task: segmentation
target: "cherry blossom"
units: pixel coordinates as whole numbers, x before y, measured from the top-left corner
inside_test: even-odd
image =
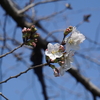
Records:
[[[83,42],[85,40],[85,36],[78,31],[77,31],[75,27],[73,27],[72,33],[69,37],[65,38],[66,46],[66,51],[69,52],[71,50],[78,50],[79,48],[79,44]]]
[[[45,51],[45,55],[49,57],[51,60],[56,60],[54,59],[59,58],[63,56],[63,54],[62,50],[60,50],[61,45],[58,43],[54,44],[54,45],[50,43],[47,45],[47,50]]]
[[[63,76],[65,72],[71,68],[72,67],[73,57],[75,50],[77,50],[81,47],[78,46],[85,40],[85,36],[79,32],[76,28],[77,27],[73,27],[72,26],[68,27],[64,32],[64,36],[63,39],[61,43],[63,45],[61,45],[58,43],[54,44],[54,45],[50,43],[47,45],[47,48],[45,52],[47,62],[54,63],[58,63],[60,66],[60,68],[55,68],[57,67],[51,64],[48,65],[53,69],[54,75],[56,77],[61,76],[59,75]],[[66,38],[67,35],[68,37],[69,33],[71,33],[69,37]],[[49,56],[49,60],[48,58]],[[57,59],[58,58],[60,59]]]
[[[70,52],[64,55],[64,65],[63,63],[59,69],[60,74],[61,76],[64,75],[65,71],[69,70],[71,68],[71,64],[73,61],[72,55],[73,56],[74,55],[74,51],[70,51]]]

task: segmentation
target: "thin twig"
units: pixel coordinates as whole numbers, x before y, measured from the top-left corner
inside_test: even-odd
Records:
[[[37,21],[45,20],[55,16],[59,14],[60,14],[66,10],[68,9],[66,8],[64,8],[64,9],[58,12],[56,12],[48,16],[41,18],[40,17]]]
[[[61,1],[63,0],[50,0],[46,1],[43,1],[35,3],[31,3],[31,4],[27,6],[23,9],[19,11],[19,14],[23,13],[29,9],[40,4],[42,4],[52,2]]]
[[[59,29],[61,30],[55,30],[49,33],[48,34],[44,39],[44,40],[48,40],[46,39],[49,38],[53,33],[60,32],[64,32],[64,29]],[[59,42],[60,42],[60,41],[59,40]]]
[[[22,72],[21,72],[18,74],[14,76],[12,76],[1,82],[0,83],[0,84],[5,83],[9,80],[13,78],[16,78],[22,75],[23,74],[28,72],[28,71],[37,67],[40,67],[48,65],[48,63],[44,63],[46,64],[42,64],[34,66],[33,66]]]
[[[75,54],[77,54],[79,56],[92,62],[95,63],[95,64],[100,66],[100,61],[99,60],[86,55],[81,53],[76,52]]]
[[[11,51],[7,53],[0,56],[0,58],[1,58],[13,52],[18,49],[24,45],[24,43],[23,43]]]
[[[0,92],[0,95],[7,100],[9,100],[9,99]]]
[[[6,26],[7,22],[7,14],[5,14],[4,25],[3,24],[3,29],[4,35],[3,33],[4,40],[2,45],[4,46],[1,48],[1,54],[0,55],[2,55],[4,51],[4,47],[6,46],[6,28],[7,24]],[[2,81],[2,65],[3,59],[0,59],[0,81]],[[2,85],[0,85],[0,92],[2,92]],[[1,98],[0,96],[0,100],[3,100]]]

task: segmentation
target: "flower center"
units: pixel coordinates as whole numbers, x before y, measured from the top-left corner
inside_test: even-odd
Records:
[[[53,51],[55,50],[51,51],[51,52],[53,55],[59,51]]]
[[[68,42],[69,44],[73,44],[74,43],[73,39],[69,39]]]

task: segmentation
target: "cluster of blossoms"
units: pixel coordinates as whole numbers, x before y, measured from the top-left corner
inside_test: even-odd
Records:
[[[64,72],[70,69],[72,65],[71,65],[73,61],[72,57],[74,56],[74,52],[80,48],[79,46],[81,42],[82,43],[85,39],[85,36],[78,31],[77,31],[76,27],[73,27],[71,26],[67,28],[64,32],[64,37],[61,44],[58,43],[54,44],[49,43],[47,46],[47,48],[45,52],[46,58],[46,60],[50,67],[53,69],[54,73],[54,74],[56,77],[62,75],[60,76],[64,75]],[[53,63],[58,63],[60,66],[60,68],[56,68],[55,65],[50,64]],[[71,33],[69,37],[65,37],[70,33]]]
[[[26,45],[32,46],[35,47],[36,46],[37,38],[39,35],[40,34],[36,33],[37,30],[33,24],[30,28],[28,28],[24,27],[22,31],[23,35],[23,41],[25,44]]]

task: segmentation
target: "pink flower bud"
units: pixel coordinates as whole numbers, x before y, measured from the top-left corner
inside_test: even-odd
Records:
[[[37,42],[37,39],[35,39],[35,42]]]
[[[63,45],[60,45],[59,50],[63,52],[65,51],[63,50],[65,50]]]
[[[35,48],[36,47],[36,43],[34,42],[32,42],[32,44]]]
[[[25,33],[27,29],[25,26],[22,30],[22,33]]]
[[[65,30],[64,34],[65,36],[69,34],[71,32],[72,32],[73,27],[71,26],[70,26]]]
[[[30,32],[32,30],[29,28],[27,28],[27,31]]]
[[[54,63],[54,60],[50,59],[50,62],[53,63]]]
[[[31,28],[35,28],[35,25],[32,25]]]
[[[60,62],[63,64],[66,62],[62,61]]]
[[[54,76],[57,77],[59,76],[59,71],[56,67],[54,70],[53,68],[54,73]]]
[[[40,34],[38,33],[35,34],[38,36],[40,36]]]

